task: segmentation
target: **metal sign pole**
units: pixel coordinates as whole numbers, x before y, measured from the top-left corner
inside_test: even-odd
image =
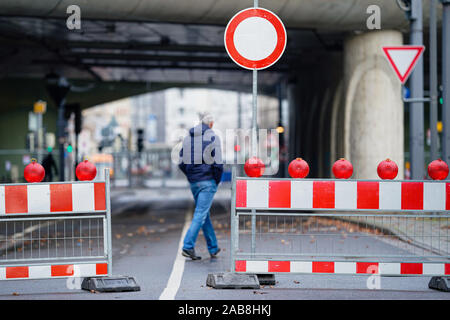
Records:
[[[252,156],[257,156],[258,147],[257,146],[257,69],[253,69],[253,80],[252,101]],[[254,0],[254,8],[258,8],[258,0]]]
[[[430,161],[436,160],[439,156],[438,155],[438,136],[437,129],[438,109],[437,101],[438,97],[437,86],[437,45],[436,8],[437,0],[431,0],[430,7],[430,27],[429,31],[430,35],[429,46],[430,58],[429,60],[430,76],[429,84],[430,88],[430,141],[431,139],[430,148]]]
[[[411,102],[409,107],[410,129],[410,148],[411,178],[413,179],[424,179],[424,106],[423,102]],[[423,45],[422,0],[413,0],[411,4],[410,27],[410,42],[414,45]],[[411,98],[423,98],[423,59],[420,57],[410,78],[411,94]]]
[[[252,156],[257,156],[257,149],[258,151],[257,142],[257,70],[253,70],[253,86],[252,107]]]
[[[443,119],[442,154],[442,158],[448,165],[450,162],[450,89],[450,39],[449,41],[450,33],[450,0],[441,0],[443,6],[442,29],[442,74],[443,96],[442,119]]]

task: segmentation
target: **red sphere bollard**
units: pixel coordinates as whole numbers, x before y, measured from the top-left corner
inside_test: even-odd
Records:
[[[388,159],[385,160],[379,163],[377,170],[378,176],[382,179],[391,179],[389,180],[395,179],[398,173],[398,167],[396,163],[388,158]]]
[[[91,163],[87,160],[87,159],[77,165],[76,170],[76,174],[77,178],[81,181],[88,181],[92,180],[96,177],[97,171],[95,165]]]
[[[36,159],[31,159],[31,163],[26,166],[24,170],[24,177],[26,181],[31,183],[40,182],[44,179],[45,175],[45,170],[42,165],[36,162]]]
[[[339,179],[347,179],[351,177],[353,172],[353,167],[351,163],[347,160],[343,158],[341,158],[334,163],[332,167],[332,171],[335,177]]]
[[[445,161],[441,160],[442,159],[438,159],[433,161],[428,165],[428,173],[430,177],[434,180],[443,180],[447,178],[449,172],[449,168]]]
[[[265,170],[265,165],[262,160],[256,157],[252,157],[247,160],[244,166],[244,170],[248,177],[261,177]]]
[[[309,173],[309,166],[307,162],[301,158],[297,158],[293,160],[289,163],[288,169],[289,175],[293,178],[305,178]]]

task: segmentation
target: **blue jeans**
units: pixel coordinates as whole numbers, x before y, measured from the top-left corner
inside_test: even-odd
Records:
[[[210,217],[210,208],[212,204],[213,198],[217,190],[217,185],[214,179],[201,181],[190,184],[195,203],[195,210],[191,224],[185,236],[184,241],[183,249],[189,250],[190,249],[194,249],[196,240],[201,228],[207,243],[208,251],[212,254],[216,253],[218,249],[217,241],[213,226]]]

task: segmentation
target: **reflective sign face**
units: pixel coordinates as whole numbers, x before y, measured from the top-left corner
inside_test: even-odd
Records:
[[[382,48],[386,57],[396,74],[401,83],[404,84],[413,70],[418,60],[421,56],[425,48],[424,46],[419,46],[403,45],[405,46],[389,47],[384,47]]]
[[[285,49],[287,38],[286,31],[282,22],[275,14],[268,10],[260,8],[249,8],[239,12],[231,19],[226,28],[225,33],[225,47],[232,60],[240,66],[247,69],[258,70],[266,68],[274,64],[281,56]]]

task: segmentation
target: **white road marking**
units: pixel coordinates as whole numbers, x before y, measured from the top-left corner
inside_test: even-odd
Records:
[[[192,210],[189,210],[186,214],[185,218],[185,222],[180,239],[177,253],[169,279],[166,287],[160,295],[159,300],[174,300],[180,286],[184,270],[185,262],[186,258],[181,255],[181,251],[183,246],[183,241],[191,222],[192,218]]]

